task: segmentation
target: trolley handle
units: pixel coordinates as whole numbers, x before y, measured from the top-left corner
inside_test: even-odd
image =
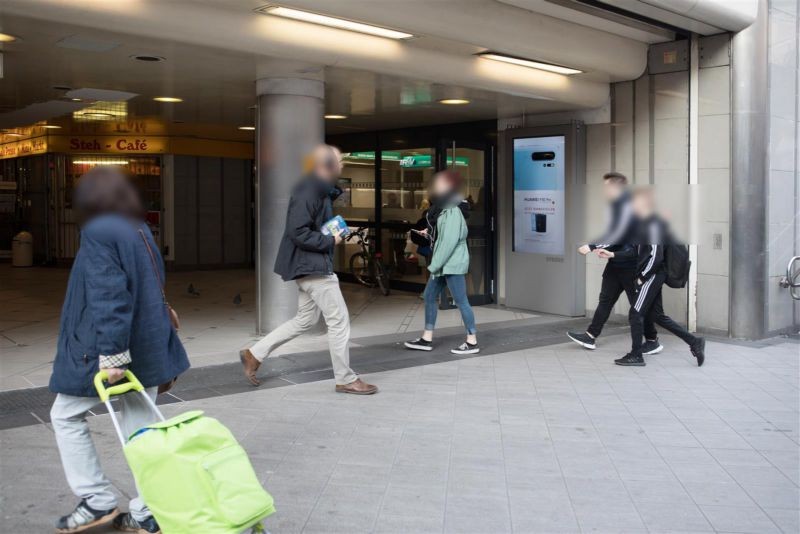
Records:
[[[107,370],[101,370],[94,376],[94,385],[102,402],[106,402],[113,396],[120,395],[132,391],[143,392],[144,388],[137,378],[131,371],[126,369],[123,374],[127,381],[119,384],[106,387],[104,383],[109,378]]]
[[[108,380],[108,372],[105,370],[100,370],[94,377],[93,382],[101,401],[104,403],[108,411],[120,442],[123,447],[127,444],[126,436],[124,435],[116,414],[111,403],[111,397],[134,391],[142,395],[144,401],[153,412],[159,421],[165,421],[165,418],[155,403],[150,397],[141,383],[130,370],[124,370],[124,376],[128,381],[119,384],[106,387],[104,382]]]

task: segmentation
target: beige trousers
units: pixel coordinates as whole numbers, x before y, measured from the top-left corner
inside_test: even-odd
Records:
[[[337,275],[305,276],[295,281],[299,290],[297,315],[278,327],[250,348],[251,353],[261,362],[278,347],[314,327],[322,314],[327,327],[330,355],[335,378],[338,385],[345,385],[355,381],[358,377],[349,366],[349,344],[350,330],[349,315],[345,301],[340,289]]]

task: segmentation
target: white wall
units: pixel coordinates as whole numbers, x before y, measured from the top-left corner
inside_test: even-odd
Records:
[[[700,60],[698,97],[698,190],[699,202],[697,231],[694,237],[698,246],[697,270],[698,274],[697,301],[698,330],[727,332],[729,328],[730,215],[731,131],[730,40],[727,34],[700,39]]]

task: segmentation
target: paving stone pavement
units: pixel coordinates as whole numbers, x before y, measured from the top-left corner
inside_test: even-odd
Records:
[[[680,340],[665,336],[666,349],[641,368],[617,368],[610,361],[625,351],[627,336],[603,337],[599,350],[588,352],[568,343],[366,375],[382,389],[375,397],[335,395],[331,380],[165,405],[167,415],[198,408],[226,423],[247,450],[260,479],[275,498],[278,511],[267,523],[271,533],[391,533],[676,532],[798,532],[799,473],[798,444],[798,343],[779,342],[759,347],[709,341],[707,365],[699,369]],[[11,534],[49,532],[55,515],[69,511],[76,502],[64,481],[51,430],[44,424],[0,431],[0,530]],[[123,507],[134,489],[107,414],[90,419],[104,467],[119,490]]]
[[[0,309],[0,391],[46,386],[49,381],[58,333],[59,318],[69,270],[64,268],[13,268],[9,263],[0,263],[0,301],[4,304]],[[194,368],[224,363],[237,358],[238,349],[254,344],[259,338],[255,333],[255,276],[253,270],[225,270],[169,272],[167,276],[167,293],[171,304],[181,316],[180,336]],[[350,311],[352,341],[356,346],[361,337],[420,331],[424,325],[424,308],[418,294],[396,291],[386,298],[376,290],[351,283],[342,283],[342,289]],[[324,328],[320,328],[289,342],[275,351],[276,356],[325,349],[329,346]],[[482,326],[497,322],[535,318],[536,314],[492,306],[479,306],[474,309],[477,323]],[[456,327],[462,324],[457,309],[440,312],[438,323],[439,328]],[[238,294],[241,304],[234,304],[233,299]],[[195,293],[187,292],[190,285]]]

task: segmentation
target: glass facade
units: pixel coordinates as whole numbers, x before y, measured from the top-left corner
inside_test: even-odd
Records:
[[[493,206],[490,192],[493,178],[493,164],[492,157],[496,125],[492,120],[487,122],[360,134],[330,136],[328,141],[342,150],[344,167],[340,185],[344,192],[334,205],[335,213],[344,217],[351,229],[366,228],[370,241],[388,272],[393,288],[420,292],[428,277],[426,251],[411,240],[411,228],[422,219],[429,206],[428,190],[432,176],[439,170],[452,167],[465,177],[464,197],[470,204],[471,214],[468,220],[471,264],[467,281],[470,297],[476,304],[491,301],[491,281],[494,259],[490,229]],[[335,253],[334,267],[344,280],[351,278],[350,260],[361,248],[352,241],[340,244]]]

